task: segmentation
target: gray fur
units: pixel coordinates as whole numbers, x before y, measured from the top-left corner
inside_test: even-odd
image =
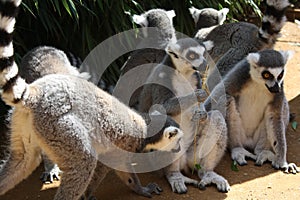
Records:
[[[166,54],[164,49],[170,41],[176,41],[175,30],[173,26],[172,17],[174,16],[169,16],[173,11],[166,11],[162,9],[152,9],[138,16],[145,19],[147,26],[140,24],[143,27],[153,27],[158,29],[155,31],[151,28],[151,34],[147,35],[145,40],[145,42],[143,38],[141,42],[137,48],[130,56],[124,64],[121,69],[121,76],[117,86],[119,90],[123,90],[124,85],[128,86],[128,81],[129,81],[135,84],[141,82],[145,82],[146,78],[142,77],[148,77],[152,70],[156,64],[161,63]],[[142,89],[140,88],[132,94],[130,101],[128,105],[131,107],[137,108],[138,104],[138,98]],[[136,73],[135,73],[125,80],[125,85],[122,81],[122,77],[123,79],[125,74],[136,67],[143,67],[143,73],[140,75],[136,76]],[[155,48],[149,48],[149,46],[153,47]],[[137,18],[137,15],[133,16]],[[135,23],[139,23],[136,20]]]
[[[20,76],[24,78],[28,83],[31,83],[37,79],[44,76],[48,74],[54,74],[54,73],[74,75],[88,79],[89,75],[85,72],[80,74],[76,68],[72,66],[69,60],[64,52],[60,50],[53,47],[45,46],[39,46],[27,53],[22,59],[19,72]]]
[[[20,65],[19,72],[20,76],[24,78],[27,83],[31,83],[39,78],[49,74],[67,74],[85,78],[88,79],[90,74],[83,72],[85,73],[79,73],[77,69],[72,66],[67,56],[63,51],[53,47],[47,46],[40,46],[33,49],[26,54],[22,59]],[[44,182],[53,182],[53,179],[59,179],[59,175],[61,171],[59,170],[58,166],[50,161],[44,154],[43,156],[45,171],[40,178]]]
[[[194,20],[197,33],[195,35],[196,38],[200,39],[204,39],[208,34],[210,32],[219,25],[222,25],[226,19],[226,16],[229,11],[229,9],[228,8],[224,8],[218,11],[218,10],[212,8],[208,8],[198,9],[197,9],[193,7],[189,8],[191,14]]]
[[[98,159],[107,156],[111,159],[110,155],[115,153],[115,146],[130,152],[135,152],[146,145],[144,141],[147,136],[147,126],[143,117],[127,107],[114,97],[105,92],[86,80],[73,75],[49,74],[28,84],[18,75],[18,67],[14,61],[12,38],[7,36],[3,41],[6,46],[0,46],[1,70],[0,76],[1,96],[5,103],[14,107],[11,118],[10,151],[10,156],[0,172],[0,194],[3,194],[30,175],[41,162],[42,151],[60,167],[63,172],[60,186],[54,198],[58,200],[73,200],[81,198],[86,190],[85,198],[91,198],[89,193],[94,191],[97,182],[103,179],[107,171],[106,167],[98,163]],[[15,15],[9,15],[17,10],[11,3],[19,6],[22,1],[16,0],[7,1],[0,0],[1,6],[10,7],[11,12],[1,12],[0,23],[5,34],[11,34],[15,23]],[[169,150],[178,149],[179,141],[183,134],[177,127],[169,127],[163,131],[162,137],[157,137],[157,141],[154,146],[159,143],[167,144]],[[130,186],[133,190],[141,195],[150,196],[152,192],[159,192],[160,190],[156,184],[145,187],[141,186],[136,176],[127,175],[134,181]],[[126,161],[119,164],[128,169],[133,167]],[[95,174],[95,170],[100,174]]]
[[[251,52],[256,52],[265,49],[272,49],[277,39],[280,35],[279,33],[286,20],[285,11],[289,4],[288,0],[280,1],[282,0],[271,0],[267,2],[267,9],[261,27],[258,27],[252,24],[243,22],[223,24],[213,29],[204,39],[200,38],[202,40],[210,40],[214,42],[214,48],[209,53],[212,59],[209,64],[210,68],[208,74],[207,84],[210,90],[220,81],[220,76],[223,77],[226,73]],[[274,10],[273,4],[280,4],[281,6],[277,5],[276,10]],[[220,75],[217,75],[219,71]]]
[[[224,85],[227,97],[226,111],[226,120],[228,128],[229,138],[229,147],[231,151],[231,157],[241,165],[247,164],[246,157],[254,159],[257,165],[261,165],[267,161],[271,161],[274,168],[279,169],[283,169],[288,173],[290,172],[295,173],[299,172],[295,164],[287,162],[286,157],[286,141],[285,137],[289,116],[289,112],[288,103],[285,97],[283,86],[283,79],[277,78],[279,73],[285,69],[285,65],[288,58],[286,53],[280,52],[273,50],[266,50],[250,54],[245,59],[240,62],[225,76],[223,81],[216,86],[212,92],[211,96],[214,96],[214,100],[209,98],[204,102],[207,110],[214,108],[214,101],[218,101],[221,95],[220,88]],[[278,82],[279,88],[276,92],[270,91],[266,84],[267,80],[263,78],[262,71],[272,70],[277,68],[277,75],[273,74],[274,78],[272,81]]]
[[[228,182],[222,177],[213,171],[215,167],[220,160],[226,148],[227,138],[227,129],[224,119],[220,113],[213,111],[208,113],[207,119],[193,119],[194,113],[202,109],[198,107],[199,102],[204,101],[203,91],[199,88],[197,88],[198,84],[197,76],[194,75],[195,69],[200,66],[193,66],[183,53],[188,51],[191,48],[198,49],[200,53],[204,46],[198,45],[195,40],[189,38],[178,40],[176,44],[169,44],[167,51],[168,54],[162,63],[156,66],[153,70],[147,81],[148,85],[145,85],[140,97],[140,105],[139,110],[143,112],[147,112],[155,105],[159,105],[163,107],[166,114],[173,118],[180,126],[184,133],[183,142],[183,147],[186,152],[182,157],[164,169],[166,177],[172,188],[173,192],[182,193],[188,192],[185,184],[191,184],[197,187],[202,186],[204,187],[211,183],[215,183],[220,191],[227,192],[230,188]],[[196,153],[197,163],[205,167],[199,171],[199,178],[205,178],[206,182],[203,181],[199,182],[184,176],[180,171],[182,169],[194,169],[195,165],[192,153]],[[206,143],[207,135],[208,131],[213,139],[212,143]],[[198,130],[196,139],[197,149],[193,149],[194,134]],[[207,151],[202,152],[203,148]],[[209,177],[208,174],[214,174]]]

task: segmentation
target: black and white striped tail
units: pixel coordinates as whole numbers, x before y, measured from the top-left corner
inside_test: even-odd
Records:
[[[285,15],[286,11],[287,8],[290,4],[288,0],[267,0],[267,5],[265,13],[263,18],[261,27],[259,31],[259,36],[264,42],[269,43],[275,43],[275,40],[280,36],[279,33],[287,20]]]
[[[7,104],[12,105],[19,102],[22,98],[26,90],[27,85],[23,79],[18,75],[18,67],[14,60],[13,37],[14,28],[20,4],[21,4],[21,0],[0,0],[0,86],[2,94],[1,93],[2,98]]]

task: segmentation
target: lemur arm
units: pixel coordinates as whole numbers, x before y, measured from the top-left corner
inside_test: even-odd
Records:
[[[142,186],[138,177],[135,173],[131,173],[119,171],[115,171],[116,173],[123,182],[132,190],[138,194],[142,196],[149,197],[149,198],[152,197],[151,193],[159,194],[163,191],[162,190],[156,183],[149,183],[146,187]]]
[[[204,100],[207,96],[206,92],[204,90],[200,89],[199,89],[194,92],[184,96],[177,97],[173,97],[168,99],[163,103],[163,107],[165,108],[167,116],[168,115],[176,115],[185,110],[189,108],[198,102],[204,101]]]
[[[286,158],[287,150],[286,135],[286,131],[289,120],[289,109],[287,101],[283,95],[276,95],[274,100],[269,106],[266,111],[267,115],[267,132],[270,143],[273,147],[275,154],[275,159],[272,163],[272,166],[277,169],[283,169],[287,173],[291,172],[295,174],[300,171],[298,167],[293,163],[288,163]]]

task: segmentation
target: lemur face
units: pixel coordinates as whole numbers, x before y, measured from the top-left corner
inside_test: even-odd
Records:
[[[273,93],[277,93],[282,91],[283,85],[283,81],[285,73],[285,65],[287,61],[287,59],[291,56],[291,52],[287,51],[283,52],[279,52],[272,50],[266,50],[261,52],[255,53],[250,53],[247,57],[247,59],[250,65],[250,74],[253,80],[261,84],[264,84],[269,91],[269,92]]]
[[[146,144],[145,149],[144,147],[143,152],[150,152],[158,150],[161,151],[165,151],[175,153],[179,152],[181,149],[181,145],[180,143],[183,136],[183,132],[178,128],[173,126],[168,126],[170,127],[165,128],[163,132],[163,133],[159,139],[159,140],[154,143]]]
[[[213,44],[211,41],[207,41],[203,43],[202,44],[191,38],[183,38],[185,39],[180,39],[174,44],[175,43],[171,43],[167,46],[166,50],[167,52],[171,57],[172,61],[175,66],[175,68],[181,72],[185,72],[205,69],[207,63],[205,58],[205,54],[206,50],[210,50],[213,46]]]

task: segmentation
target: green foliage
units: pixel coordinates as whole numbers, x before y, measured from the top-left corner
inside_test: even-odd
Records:
[[[233,162],[232,160],[231,169],[233,171],[238,172],[239,171],[237,162],[234,160]]]
[[[116,34],[136,27],[131,20],[131,15],[138,13],[139,14],[147,10],[154,8],[162,8],[168,10],[174,9],[176,13],[174,20],[175,30],[191,36],[195,33],[193,20],[189,13],[188,8],[193,5],[198,8],[211,7],[219,9],[227,6],[230,10],[229,16],[231,21],[246,19],[245,17],[253,14],[259,16],[260,12],[258,8],[260,0],[211,0],[207,1],[191,0],[150,0],[145,1],[141,0],[47,0],[23,0],[22,5],[16,26],[15,42],[17,61],[27,52],[34,47],[41,45],[48,45],[57,47],[65,51],[69,51],[78,56],[84,59],[87,55],[95,46],[111,36]],[[113,63],[111,68],[104,78],[111,83],[117,80],[120,66],[124,63],[126,56]]]

